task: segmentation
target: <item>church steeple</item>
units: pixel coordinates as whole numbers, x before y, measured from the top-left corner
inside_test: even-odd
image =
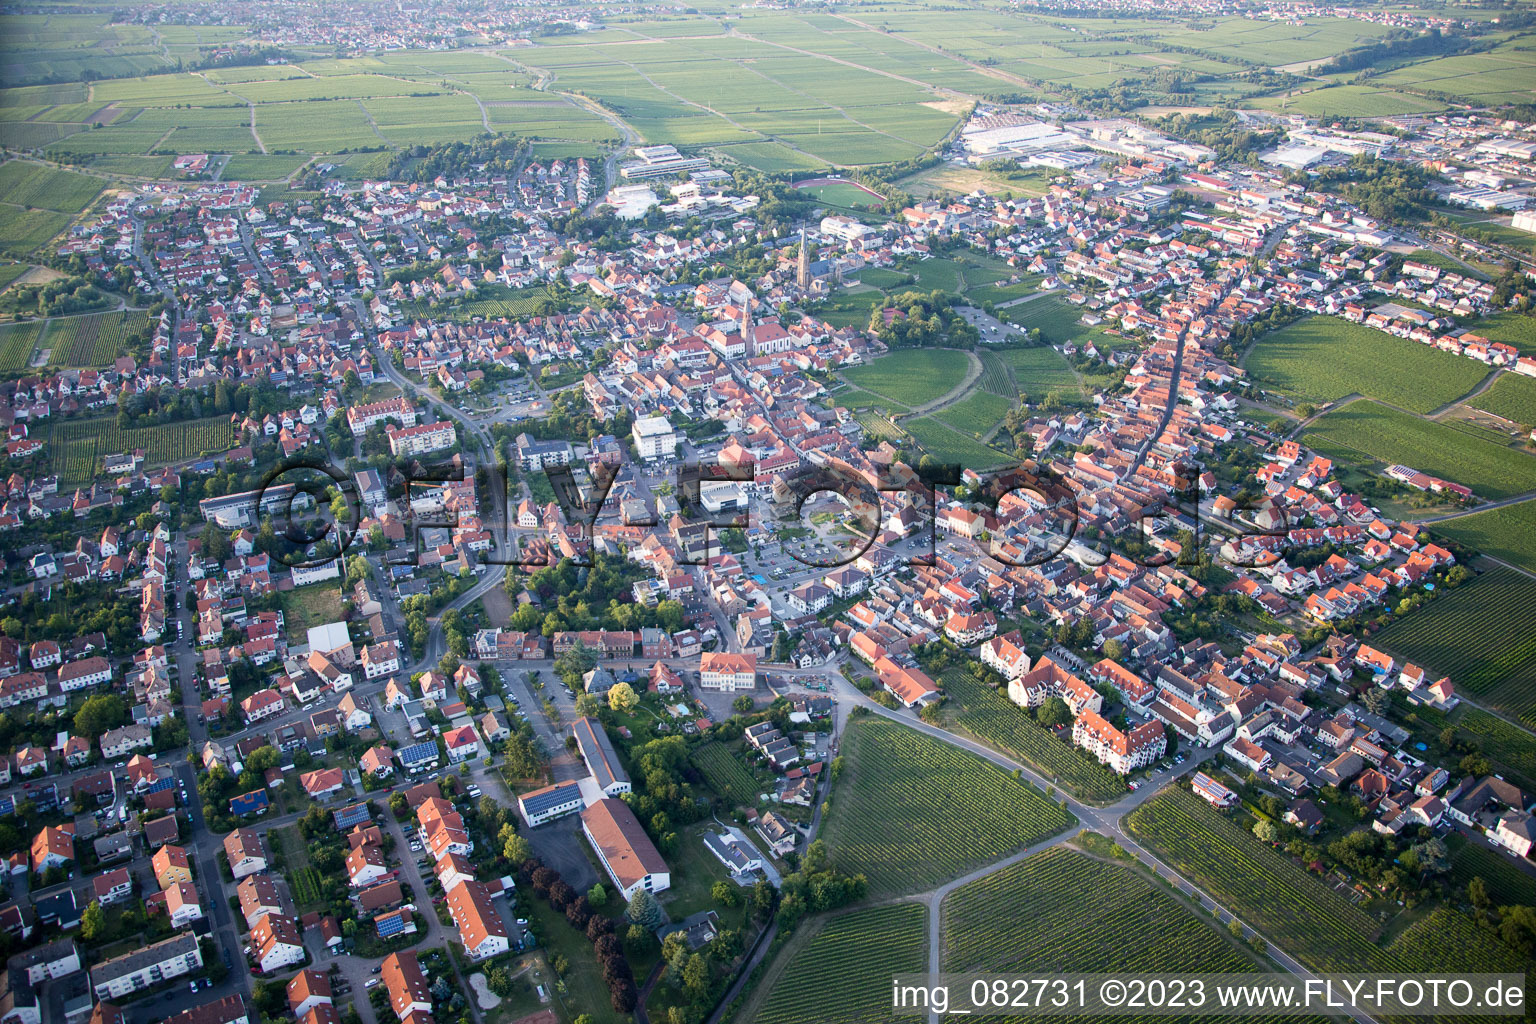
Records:
[[[802,291],[809,289],[811,280],[810,265],[805,226],[802,222],[800,233],[800,246],[797,270],[797,284]]]

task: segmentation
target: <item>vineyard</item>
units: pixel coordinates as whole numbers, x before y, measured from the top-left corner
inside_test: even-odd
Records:
[[[905,727],[880,719],[859,719],[848,727],[842,747],[848,767],[836,787],[823,835],[840,869],[866,874],[872,896],[926,890],[1029,845],[1069,825],[1068,814],[1037,791],[987,761]]]
[[[942,910],[942,969],[947,972],[1009,973],[1018,971],[1075,973],[1184,971],[1217,973],[1259,970],[1252,959],[1166,892],[1129,868],[1104,863],[1062,846],[1043,852],[957,889],[945,900]]]
[[[1527,732],[1506,721],[1478,708],[1463,705],[1461,718],[1456,722],[1457,731],[1471,739],[1480,751],[1510,772],[1524,777],[1527,783],[1536,782],[1536,740]]]
[[[1390,962],[1372,941],[1378,924],[1343,896],[1181,786],[1162,793],[1127,816],[1126,828],[1170,865],[1283,949],[1319,970],[1390,972]]]
[[[870,408],[854,414],[854,418],[864,430],[866,435],[874,441],[887,440],[896,445],[900,445],[905,438],[904,432],[889,418]]]
[[[0,328],[0,372],[15,371],[25,369],[29,364],[44,322],[40,320],[6,325]]]
[[[727,746],[719,742],[710,742],[693,749],[691,759],[711,788],[729,803],[755,804],[762,789],[742,762]]]
[[[1536,712],[1536,637],[1529,624],[1536,611],[1536,582],[1513,570],[1500,567],[1491,570],[1396,621],[1376,636],[1377,646],[1427,668],[1436,676],[1449,675],[1458,688],[1526,718]]]
[[[979,383],[981,389],[989,393],[1007,398],[1012,402],[1017,396],[1017,389],[1007,365],[997,352],[984,351],[979,353],[984,368]]]
[[[195,459],[204,453],[228,450],[237,440],[227,419],[220,417],[200,419],[124,430],[119,427],[115,418],[99,418],[76,420],[58,420],[53,423],[49,440],[49,450],[62,486],[70,487],[90,481],[100,472],[103,458],[108,455],[144,449],[146,467],[161,466]]]
[[[56,319],[52,321],[47,337],[50,353],[49,362],[56,366],[98,368],[110,365],[126,348],[128,332],[147,326],[146,314],[122,311]]]
[[[919,973],[926,969],[926,909],[918,903],[903,903],[860,910],[834,918],[790,958],[752,1019],[757,1024],[801,1024],[812,1016],[821,1024],[877,1024],[881,1022],[914,1021],[911,1017],[896,1018],[891,1012],[890,979],[894,973]],[[814,1000],[815,1015],[808,1014],[808,1000]]]
[[[1393,941],[1387,951],[1402,970],[1415,972],[1447,970],[1524,973],[1528,965],[1515,952],[1463,914],[1441,906],[1415,923]]]
[[[1063,788],[1086,800],[1107,802],[1125,794],[1125,784],[1122,779],[1030,719],[1025,711],[1004,696],[963,670],[956,669],[944,673],[943,680],[949,707],[956,709],[952,721],[953,725],[1055,780]]]
[[[1482,879],[1495,906],[1517,905],[1536,906],[1536,879],[1511,863],[1506,856],[1476,842],[1468,842],[1453,857],[1451,879],[1458,888],[1465,888],[1475,876]]]
[[[321,877],[317,869],[307,864],[302,867],[288,871],[288,876],[292,882],[292,893],[295,903],[300,911],[322,907],[324,901],[320,891]]]

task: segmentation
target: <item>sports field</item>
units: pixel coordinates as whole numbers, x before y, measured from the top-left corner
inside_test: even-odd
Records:
[[[1286,395],[1299,402],[1332,402],[1354,392],[1416,412],[1429,412],[1473,389],[1489,371],[1483,364],[1337,318],[1316,315],[1262,337],[1251,349],[1244,366],[1255,383]]]
[[[1304,433],[1304,442],[1331,457],[1356,464],[1386,467],[1397,464],[1469,486],[1479,499],[1500,499],[1536,489],[1536,456],[1495,442],[1485,433],[1452,425],[1456,421],[1429,421],[1374,402],[1361,400],[1348,404],[1318,419]]]
[[[1044,838],[1069,824],[1068,814],[1040,792],[979,757],[885,719],[872,717],[851,721],[843,739],[842,754],[848,767],[836,784],[822,833],[838,869],[866,874],[872,897],[925,890]]]

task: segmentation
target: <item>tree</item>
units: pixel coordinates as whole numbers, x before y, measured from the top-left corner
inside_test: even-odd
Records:
[[[595,717],[600,713],[601,703],[595,694],[583,692],[577,696],[575,704],[575,711],[578,717]]]
[[[726,881],[716,881],[711,888],[711,896],[718,903],[726,907],[734,907],[739,903],[740,899],[736,886]]]
[[[605,888],[600,882],[594,884],[588,892],[587,896],[590,903],[594,905],[601,905],[607,902],[607,893]]]
[[[113,694],[98,694],[87,698],[81,705],[74,718],[74,732],[78,735],[96,740],[104,733],[123,724],[127,717],[126,705],[121,698]]]
[[[514,832],[503,839],[502,853],[507,860],[515,864],[520,864],[528,860],[532,853],[530,844],[525,837]],[[503,831],[513,827],[509,825],[504,827]]]
[[[96,941],[106,936],[107,924],[104,911],[98,900],[92,900],[82,914],[81,921],[81,938],[89,942]]]
[[[1273,822],[1267,819],[1260,819],[1254,824],[1253,831],[1256,837],[1267,843],[1275,843],[1280,837],[1279,829]]]
[[[709,967],[708,962],[700,953],[694,953],[688,958],[682,973],[684,987],[696,998],[701,999],[707,994],[709,983]]]
[[[641,925],[649,930],[653,930],[663,923],[664,913],[656,898],[648,891],[640,888],[629,901],[626,912],[626,918],[633,923]]]
[[[626,713],[633,710],[638,704],[638,698],[634,690],[629,683],[621,681],[615,684],[608,692],[608,701],[611,708],[622,713]]]
[[[1388,708],[1390,703],[1388,691],[1378,686],[1372,686],[1362,695],[1362,702],[1367,710],[1376,715],[1382,715]]]
[[[1491,905],[1491,900],[1485,882],[1481,877],[1475,876],[1468,884],[1468,899],[1481,916],[1486,914]]]
[[[754,707],[754,702],[752,697],[744,694],[736,698],[732,703],[732,707],[735,712],[742,713],[750,713]]]
[[[1070,708],[1062,698],[1053,696],[1046,699],[1037,713],[1037,718],[1040,724],[1048,728],[1053,728],[1058,725],[1066,725],[1071,723],[1072,719]]]
[[[1117,639],[1112,638],[1104,642],[1103,649],[1103,653],[1106,658],[1115,661],[1120,661],[1123,657],[1124,653],[1123,644]]]

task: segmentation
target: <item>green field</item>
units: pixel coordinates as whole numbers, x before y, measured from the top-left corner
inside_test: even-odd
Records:
[[[56,366],[98,368],[110,365],[118,356],[123,354],[128,332],[147,323],[146,314],[121,311],[55,319],[50,322],[44,346],[50,350],[49,363]]]
[[[1429,412],[1473,389],[1488,372],[1485,365],[1334,317],[1314,316],[1263,336],[1251,349],[1245,365],[1251,379],[1259,386],[1276,390],[1298,401],[1331,402],[1355,392],[1414,412]]]
[[[1536,878],[1512,864],[1507,855],[1490,849],[1474,841],[1469,841],[1453,856],[1451,878],[1456,885],[1464,887],[1475,877],[1481,877],[1495,906],[1521,905],[1536,906]]]
[[[851,183],[835,182],[804,187],[797,190],[803,195],[812,197],[830,206],[851,209],[867,209],[880,205],[882,201],[863,189]]]
[[[12,160],[0,165],[0,201],[21,207],[45,209],[68,214],[79,214],[101,191],[107,182],[102,178],[16,160]]]
[[[1531,629],[1532,616],[1536,613],[1536,581],[1514,570],[1500,567],[1488,571],[1391,624],[1376,636],[1376,645],[1430,670],[1436,678],[1448,674],[1459,691],[1524,717],[1536,710],[1536,687],[1529,686],[1527,667],[1536,669],[1536,632]]]
[[[866,874],[873,896],[925,890],[1047,837],[1070,823],[1066,812],[1034,789],[981,758],[879,717],[850,722],[841,748],[848,767],[834,789],[831,812],[824,821],[822,834],[839,869]]]
[[[1060,352],[1050,346],[1007,350],[997,353],[1011,369],[1018,391],[1032,408],[1052,397],[1061,402],[1074,403],[1086,401],[1086,394],[1075,373]]]
[[[1304,443],[1333,458],[1360,466],[1399,464],[1470,487],[1479,499],[1500,499],[1536,489],[1536,456],[1489,440],[1488,435],[1452,425],[1453,421],[1430,421],[1363,399],[1326,414],[1304,432]]]
[[[979,440],[1001,421],[1014,404],[1010,399],[983,389],[972,392],[956,403],[938,412],[935,417],[948,425]]]
[[[1536,378],[1507,373],[1500,376],[1489,390],[1466,403],[1473,407],[1487,411],[1528,428],[1536,426]]]
[[[1042,340],[1049,345],[1062,345],[1094,334],[1098,329],[1081,323],[1082,308],[1072,304],[1062,295],[1051,294],[1000,310],[1000,317],[1027,330],[1038,329]]]
[[[858,910],[832,918],[785,963],[753,1017],[741,1019],[759,1024],[802,1024],[807,1018],[807,1000],[815,1001],[814,1019],[825,1024],[895,1024],[912,1019],[897,1017],[891,1011],[890,976],[899,972],[923,972],[927,966],[926,908],[919,903],[902,903]]]
[[[1067,973],[1184,971],[1209,973],[1260,971],[1253,958],[1215,930],[1210,920],[1196,915],[1162,887],[1154,885],[1130,867],[1108,864],[1068,848],[1057,846],[951,892],[942,905],[942,969],[947,972],[1001,974],[1042,971]],[[1017,1022],[1031,1017],[996,1015],[987,1020]],[[1075,1016],[1063,1018],[1081,1022],[1090,1018]],[[1132,1015],[1126,1019],[1156,1020]]]
[[[721,742],[710,742],[695,748],[690,755],[690,759],[704,777],[707,783],[729,804],[755,804],[762,788],[749,771],[739,757]]]
[[[980,471],[1011,461],[1011,456],[982,444],[948,426],[933,416],[903,420],[900,426],[911,435],[925,453],[944,463],[959,464],[966,468]]]
[[[1476,513],[1432,525],[1433,531],[1484,553],[1536,572],[1536,501],[1527,501],[1493,510]]]
[[[55,420],[50,427],[48,450],[54,471],[60,476],[61,486],[73,486],[90,481],[100,472],[104,456],[142,449],[146,451],[145,468],[191,460],[206,452],[219,452],[233,447],[236,439],[227,417],[216,417],[123,430],[119,428],[115,416],[88,419]]]
[[[1444,109],[1445,103],[1397,92],[1358,85],[1340,85],[1308,90],[1295,95],[1280,95],[1265,97],[1254,102],[1254,106],[1286,113],[1320,117],[1386,116]]]
[[[43,209],[32,209],[26,210],[0,202],[0,253],[14,257],[27,257],[66,230],[72,219],[71,215]]]
[[[1125,783],[1121,778],[1029,718],[1027,712],[1009,700],[1004,692],[993,689],[961,669],[952,669],[944,674],[943,681],[952,725],[1025,764],[1080,798],[1095,802],[1108,802],[1126,793]]]
[[[0,326],[0,372],[12,372],[25,369],[28,365],[45,322],[41,321],[30,321]]]
[[[1493,341],[1512,345],[1526,355],[1536,354],[1536,318],[1526,313],[1510,311],[1495,314],[1478,321],[1473,328],[1476,333]]]
[[[912,407],[943,397],[960,385],[967,374],[968,360],[966,353],[953,350],[929,349],[901,349],[879,358],[867,365],[848,368],[842,374],[851,384]]]
[[[1479,708],[1469,706],[1464,708],[1455,724],[1459,734],[1464,734],[1473,740],[1478,749],[1498,764],[1523,777],[1529,782],[1536,782],[1536,739],[1531,733]]]

